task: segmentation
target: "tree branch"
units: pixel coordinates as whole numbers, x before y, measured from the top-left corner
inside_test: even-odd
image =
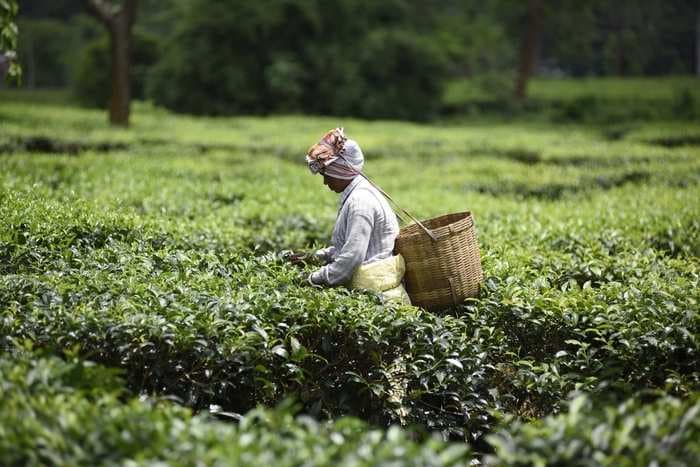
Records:
[[[103,0],[87,0],[87,8],[88,12],[94,16],[108,27],[112,26],[114,18],[114,6]]]

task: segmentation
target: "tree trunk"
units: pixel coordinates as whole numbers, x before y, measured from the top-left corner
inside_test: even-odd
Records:
[[[112,125],[125,126],[129,125],[131,83],[130,82],[130,67],[131,45],[130,29],[124,20],[123,15],[119,14],[115,19],[113,26],[110,30],[111,52],[111,94],[109,108],[109,120]]]
[[[630,14],[629,10],[636,7],[632,3],[624,2],[619,2],[619,4],[612,8],[611,12],[612,38],[614,48],[612,60],[613,60],[614,72],[616,75],[621,77],[625,75],[627,58],[626,55],[626,45],[625,38],[629,21]]]
[[[519,63],[515,86],[515,98],[521,101],[526,98],[528,80],[532,74],[536,66],[539,45],[543,24],[544,9],[542,0],[528,0],[528,15],[525,36],[520,48],[520,52]]]
[[[624,51],[622,32],[618,30],[617,36],[615,52],[615,67],[617,76],[624,76],[625,72],[625,49]]]
[[[110,37],[111,63],[111,94],[109,108],[109,120],[112,125],[121,126],[128,126],[130,113],[131,83],[130,79],[132,38],[131,30],[135,19],[137,0],[124,0],[120,7],[116,6],[105,0],[88,0],[88,11],[103,23],[109,32]]]
[[[700,78],[700,3],[699,1],[698,6],[696,21],[696,42],[695,46],[696,56],[696,75]]]
[[[29,46],[27,49],[27,57],[26,84],[28,88],[33,89],[36,87],[36,72],[35,49],[35,42],[34,37],[29,37]]]

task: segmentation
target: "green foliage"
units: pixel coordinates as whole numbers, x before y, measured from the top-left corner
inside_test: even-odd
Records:
[[[16,22],[18,10],[18,5],[16,0],[2,0],[0,3],[0,53],[4,54],[3,58],[9,62],[0,65],[2,72],[1,77],[7,72],[8,83],[11,80],[19,82],[21,75],[21,68],[16,61],[18,29]]]
[[[282,261],[280,250],[308,248],[328,242],[338,199],[309,174],[299,154],[336,121],[329,118],[198,118],[178,116],[141,104],[136,106],[134,125],[129,131],[109,129],[100,112],[26,101],[16,95],[0,108],[5,130],[0,140],[0,279],[0,344],[6,350],[25,340],[42,350],[119,368],[129,391],[170,398],[199,410],[216,404],[221,412],[244,413],[260,404],[272,406],[291,397],[299,401],[302,413],[321,419],[353,415],[384,429],[392,424],[415,425],[469,442],[480,451],[489,451],[487,436],[502,428],[512,434],[524,459],[560,442],[576,447],[587,434],[565,431],[570,394],[583,391],[596,407],[611,407],[632,399],[631,416],[641,439],[656,440],[674,427],[665,422],[657,433],[643,422],[648,413],[670,422],[678,404],[690,410],[700,385],[700,319],[700,264],[698,129],[692,123],[642,124],[604,128],[534,124],[440,126],[349,120],[345,126],[367,153],[367,170],[384,188],[422,218],[471,208],[476,216],[486,280],[481,297],[442,315],[381,303],[375,295],[339,288],[318,290],[305,287],[298,270]],[[534,426],[543,418],[542,444],[529,443],[521,431],[508,431],[510,414]],[[618,433],[625,424],[591,409],[580,426],[605,424],[601,431]],[[649,392],[681,401],[648,406]]]
[[[678,92],[673,107],[675,114],[682,118],[689,119],[698,119],[700,116],[700,101],[690,88],[684,88]]]
[[[640,398],[631,399],[617,406],[596,406],[587,396],[579,396],[572,400],[567,411],[559,416],[546,418],[541,423],[533,424],[515,423],[489,437],[489,441],[495,448],[495,454],[487,457],[489,465],[523,465],[608,465],[633,466],[654,464],[665,465],[693,465],[700,455],[700,424],[699,419],[700,403],[697,393],[685,401],[670,397],[662,397],[649,403]]]
[[[383,28],[399,20],[401,13],[384,6],[371,6],[367,1],[347,0],[330,9],[315,1],[291,3],[283,0],[259,4],[224,3],[214,6],[194,0],[185,3],[179,17],[183,18],[152,74],[148,94],[156,103],[178,111],[201,114],[263,113],[278,111],[301,111],[380,118],[427,119],[440,107],[441,89],[448,69],[439,49],[428,39],[418,39],[410,30]]]
[[[31,354],[10,358],[6,355],[0,358],[0,385],[3,395],[0,406],[3,423],[0,427],[0,461],[9,465],[83,464],[96,465],[132,464],[141,465],[160,463],[179,465],[211,464],[232,466],[253,464],[326,466],[332,464],[365,466],[397,463],[413,466],[469,466],[470,454],[467,446],[445,443],[433,438],[414,441],[411,434],[395,427],[385,431],[374,429],[359,420],[346,418],[330,423],[319,423],[306,416],[295,417],[289,403],[274,410],[260,408],[238,417],[238,425],[225,424],[205,415],[192,416],[189,411],[164,400],[123,400],[112,371],[85,361],[65,362],[55,358],[39,358]],[[216,412],[222,416],[234,415]]]
[[[598,0],[580,2],[569,0],[559,0],[544,4],[544,19],[542,29],[541,70],[545,75],[590,76],[628,76],[682,74],[692,74],[694,70],[693,53],[696,24],[697,4],[684,0],[648,0],[642,3],[630,0],[622,0],[614,3]],[[500,2],[504,9],[495,14],[503,23],[525,23],[524,8],[519,3],[507,1]],[[522,26],[515,34],[516,28],[511,28],[510,40],[517,44],[523,33]],[[510,10],[522,13],[509,20]]]
[[[107,106],[111,93],[111,67],[109,38],[103,35],[102,37],[93,41],[82,49],[81,54],[76,65],[75,76],[73,80],[73,92],[79,102],[84,105],[102,108]],[[145,99],[145,86],[147,70],[158,56],[158,43],[155,37],[136,29],[132,34],[131,93],[133,99]]]
[[[66,46],[70,41],[69,27],[62,22],[54,20],[23,20],[18,23],[21,31],[18,43],[19,58],[24,74],[24,85],[31,88],[40,87],[65,87],[68,82],[68,68]]]
[[[636,80],[601,80],[598,76],[683,75],[694,71],[696,4],[684,0],[621,2],[559,0],[545,6],[539,65],[534,74],[547,78],[534,81],[526,103],[512,101],[514,78],[527,13],[526,3],[509,0],[460,1],[452,0],[393,0],[389,1],[343,0],[334,2],[274,0],[248,5],[232,1],[213,4],[200,0],[164,2],[140,0],[136,26],[148,39],[137,52],[134,81],[136,99],[146,98],[175,111],[208,115],[298,113],[423,120],[439,115],[545,118],[555,121],[609,124],[625,120],[698,119],[697,85],[687,76],[678,88],[673,78],[639,84]],[[79,2],[35,0],[21,9],[23,29],[19,47],[28,87],[70,83],[80,102],[102,106],[109,90],[106,43],[95,45],[104,28],[93,18],[88,18]],[[448,76],[453,79],[443,100],[441,91]],[[655,98],[671,90],[672,97]],[[585,78],[573,83],[569,77]]]
[[[176,14],[184,20],[178,22],[174,37],[168,40],[163,55],[154,68],[149,83],[148,95],[157,103],[177,111],[201,114],[250,113],[268,109],[270,105],[269,101],[259,104],[260,100],[266,99],[265,81],[261,78],[265,72],[265,58],[269,52],[266,42],[273,34],[272,28],[275,20],[279,21],[279,6],[275,2],[268,4],[235,3],[199,4],[186,2]]]
[[[449,81],[443,98],[447,112],[457,114],[472,113],[481,117],[507,115],[514,117],[539,119],[562,123],[570,122],[596,124],[620,124],[626,122],[678,119],[691,121],[697,119],[700,112],[698,105],[700,98],[694,77],[672,76],[661,78],[535,78],[530,80],[527,103],[518,109],[509,101],[512,90],[510,75],[495,74]]]
[[[424,39],[418,39],[410,33],[400,31],[376,30],[369,34],[360,46],[361,53],[357,59],[362,86],[359,97],[347,112],[364,117],[426,120],[435,116],[441,108],[442,83],[445,77],[447,65],[436,45]]]

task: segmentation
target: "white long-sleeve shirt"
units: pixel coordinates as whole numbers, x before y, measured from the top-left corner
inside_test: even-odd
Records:
[[[356,176],[341,194],[338,214],[332,235],[332,246],[316,252],[327,264],[311,274],[310,281],[315,284],[335,285],[345,283],[351,279],[355,269],[361,265],[387,258],[393,254],[394,242],[399,233],[399,226],[395,214],[382,194],[361,176]]]

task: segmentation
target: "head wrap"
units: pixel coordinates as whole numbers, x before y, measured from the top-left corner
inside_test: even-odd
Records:
[[[360,173],[364,164],[364,156],[358,144],[354,141],[345,137],[343,128],[336,128],[326,133],[321,140],[310,148],[306,156],[306,160],[310,170],[313,174],[321,172],[331,177],[346,180],[352,179]]]

